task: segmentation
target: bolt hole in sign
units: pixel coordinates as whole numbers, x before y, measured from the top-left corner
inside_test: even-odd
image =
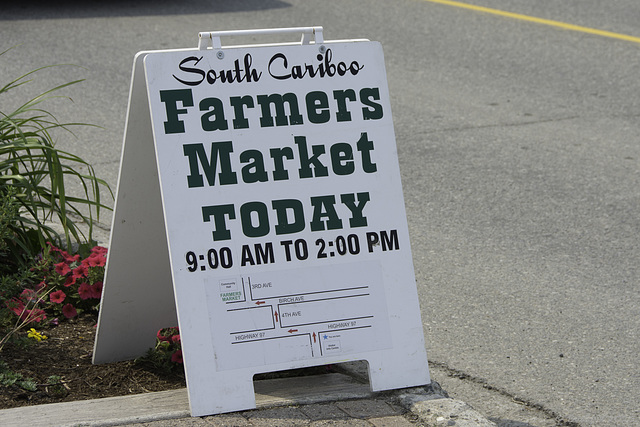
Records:
[[[191,413],[196,416],[254,408],[253,374],[356,360],[368,360],[372,391],[423,385],[430,382],[411,253],[383,55],[380,43],[363,40],[323,41],[321,27],[295,29],[202,33],[199,49],[146,52],[138,55],[143,62],[174,295],[182,341]],[[221,47],[220,35],[296,32],[304,34],[300,43]]]

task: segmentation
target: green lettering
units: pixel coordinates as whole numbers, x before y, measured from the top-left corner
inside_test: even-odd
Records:
[[[355,200],[355,196],[353,193],[347,194],[342,194],[340,197],[342,203],[348,207],[352,215],[349,221],[351,228],[367,226],[367,219],[362,214],[365,204],[370,200],[370,196],[368,192],[364,192],[360,193],[357,193],[358,203],[356,206]]]
[[[221,169],[218,175],[220,181],[220,185],[236,184],[237,180],[236,173],[232,170],[231,165],[230,154],[233,150],[232,141],[221,141],[211,143],[211,157],[208,158],[202,143],[186,144],[183,147],[183,154],[188,157],[189,163],[190,173],[187,177],[188,187],[191,188],[204,186],[204,181],[199,166],[201,166],[207,178],[209,186],[215,186],[216,169],[216,165],[219,164]]]
[[[260,120],[261,127],[274,127],[274,119],[272,115],[271,106],[273,103],[275,110],[275,122],[276,126],[282,126],[302,124],[303,123],[303,119],[299,111],[297,96],[293,93],[287,93],[283,95],[278,94],[266,95],[258,95],[257,100],[261,107],[262,114]],[[290,114],[288,120],[285,112],[284,103],[288,104]]]
[[[227,228],[226,223],[225,216],[227,216],[231,219],[235,219],[235,210],[233,204],[225,204],[227,205],[207,206],[202,206],[203,222],[210,222],[212,216],[213,216],[215,229],[212,234],[214,241],[225,240],[231,239],[231,234],[229,229]]]
[[[338,106],[338,110],[336,113],[336,118],[338,122],[351,121],[351,114],[348,109],[346,104],[346,100],[355,101],[356,97],[355,91],[352,89],[348,89],[346,90],[339,90],[333,91],[334,98],[337,102]]]
[[[241,97],[231,97],[230,102],[234,110],[234,118],[233,123],[234,129],[244,129],[249,128],[249,123],[245,116],[245,111],[244,107],[250,108],[254,108],[254,104],[253,99],[250,95],[246,95]]]
[[[330,149],[333,172],[339,175],[347,175],[352,174],[355,170],[355,165],[353,159],[353,150],[350,144],[346,143],[337,143],[332,145]]]
[[[371,151],[374,149],[373,142],[369,140],[366,132],[363,132],[360,139],[357,143],[357,148],[359,152],[360,150],[362,161],[362,165],[364,172],[369,173],[373,173],[377,171],[377,165],[371,161]]]
[[[325,147],[322,145],[316,145],[312,146],[313,156],[309,157],[306,141],[306,137],[302,136],[295,136],[294,141],[298,146],[300,161],[299,178],[306,178],[328,176],[328,169],[318,158],[320,155],[325,153]],[[313,170],[309,167],[313,164]]]
[[[227,130],[229,127],[224,115],[224,109],[222,101],[217,98],[204,98],[199,105],[200,111],[209,111],[201,116],[202,129],[206,131]]]
[[[245,183],[266,182],[268,179],[268,175],[265,169],[263,155],[259,150],[246,150],[240,154],[240,161],[248,164],[242,168],[242,178]]]
[[[359,93],[361,102],[366,106],[362,108],[363,118],[365,120],[369,120],[373,119],[375,120],[383,118],[383,110],[382,105],[371,100],[380,100],[379,88],[362,88]]]
[[[307,110],[307,115],[311,123],[319,124],[328,122],[330,119],[330,115],[328,99],[326,93],[319,91],[312,91],[307,94],[305,98]]]
[[[280,200],[272,200],[272,207],[276,212],[278,224],[275,227],[275,231],[276,235],[289,234],[295,233],[303,231],[305,226],[303,205],[299,200],[291,199],[284,199]],[[289,221],[288,211],[292,213],[293,221]]]
[[[334,195],[329,195],[325,196],[310,197],[311,204],[313,207],[313,216],[310,224],[311,228],[311,231],[321,231],[325,230],[325,224],[327,230],[338,229],[342,229],[342,222],[338,216],[334,206],[336,202]],[[325,222],[322,218],[326,218]]]
[[[258,201],[248,202],[242,205],[240,209],[240,214],[243,232],[248,237],[263,237],[269,233],[269,222],[267,208],[265,204]],[[257,218],[257,225],[253,225],[253,217]]]
[[[290,160],[294,158],[293,150],[289,147],[283,147],[277,148],[270,149],[270,154],[274,162],[273,179],[276,181],[289,179],[288,171],[284,168],[284,160],[285,158]]]
[[[164,123],[165,134],[185,133],[184,121],[179,120],[179,114],[187,114],[187,108],[177,108],[178,102],[181,102],[183,107],[194,107],[192,93],[190,89],[178,89],[174,90],[168,90],[160,91],[160,100],[165,103],[165,107],[167,119]]]

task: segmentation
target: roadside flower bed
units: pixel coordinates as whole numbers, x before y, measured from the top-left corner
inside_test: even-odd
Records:
[[[79,253],[72,255],[48,242],[46,249],[34,261],[31,268],[20,277],[15,278],[11,286],[4,286],[0,294],[0,300],[4,307],[0,307],[0,325],[4,333],[0,338],[0,349],[14,334],[27,326],[31,326],[29,337],[40,341],[38,329],[57,325],[61,320],[74,318],[85,312],[97,313],[102,293],[103,280],[107,249],[98,245],[84,251],[84,256]]]
[[[91,359],[97,317],[102,291],[107,249],[94,244],[92,234],[94,223],[99,221],[101,209],[111,210],[103,195],[114,197],[108,183],[97,177],[92,166],[80,157],[56,147],[56,142],[65,136],[74,135],[71,129],[82,124],[75,121],[60,123],[44,104],[52,98],[70,99],[63,95],[65,88],[82,82],[77,80],[60,83],[43,92],[30,96],[28,86],[38,75],[55,66],[38,67],[17,77],[0,75],[0,214],[0,408],[39,403],[51,403],[60,399],[73,400],[154,391],[184,385],[181,368],[169,375],[158,375],[148,370],[146,360],[92,366]],[[181,365],[180,340],[176,330],[169,337],[170,341],[150,350],[154,361],[168,361],[169,367]],[[10,48],[0,52],[0,62],[20,53]],[[72,193],[68,190],[75,187],[81,190]]]
[[[116,378],[115,371],[121,377],[119,382],[132,381],[139,388],[125,387],[130,392],[139,392],[184,386],[184,378],[180,336],[178,327],[162,328],[157,333],[155,347],[149,349],[146,355],[132,362],[121,362],[112,366],[92,365],[90,357],[102,290],[107,250],[102,246],[82,247],[74,255],[48,242],[42,253],[33,260],[30,267],[18,275],[2,279],[0,290],[0,407],[20,406],[21,395],[29,402],[47,403],[77,398],[98,397],[108,394],[121,395],[124,385],[115,387],[111,384],[98,386],[105,374],[96,375],[92,372],[107,372],[108,378]],[[48,364],[46,374],[42,373],[43,363]],[[79,388],[78,380],[85,384]],[[83,349],[78,357],[77,350]],[[70,331],[75,337],[69,336]]]
[[[27,337],[39,342],[48,338],[37,330],[56,326],[62,321],[75,318],[84,313],[98,314],[102,291],[107,249],[97,245],[73,255],[47,242],[47,247],[24,276],[15,279],[16,283],[11,290],[4,288],[0,291],[0,352],[5,343],[18,331],[30,327]],[[146,357],[156,366],[169,370],[183,363],[180,336],[178,327],[161,328],[157,333],[155,348],[150,349]]]

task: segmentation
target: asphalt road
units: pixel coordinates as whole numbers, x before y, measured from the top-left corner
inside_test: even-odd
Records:
[[[301,0],[190,1],[36,2],[3,6],[0,16],[0,50],[21,45],[0,57],[0,77],[17,76],[43,64],[68,63],[80,66],[49,69],[31,85],[33,91],[74,78],[87,80],[63,92],[74,100],[54,100],[52,104],[60,120],[93,123],[103,128],[77,129],[77,139],[64,137],[59,144],[87,158],[112,186],[116,185],[133,56],[137,51],[197,46],[197,31],[323,25],[326,39],[370,38],[381,42],[384,47],[429,360],[439,367],[541,408],[577,425],[640,425],[640,338],[639,254],[640,161],[640,41],[615,35],[640,36],[640,4],[631,0],[600,2],[592,0],[543,1],[505,0],[476,0],[468,3],[520,14],[513,16],[427,0],[305,2]],[[533,22],[525,17],[538,17],[555,22]],[[610,34],[592,33],[589,29],[609,30]],[[13,101],[2,99],[2,109]]]

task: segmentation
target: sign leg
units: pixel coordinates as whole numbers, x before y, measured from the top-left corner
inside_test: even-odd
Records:
[[[104,363],[130,359],[143,355],[149,348],[154,346],[156,333],[160,328],[177,326],[177,318],[159,183],[143,65],[143,54],[137,56],[134,65],[127,120],[107,264],[93,358],[93,363]]]

